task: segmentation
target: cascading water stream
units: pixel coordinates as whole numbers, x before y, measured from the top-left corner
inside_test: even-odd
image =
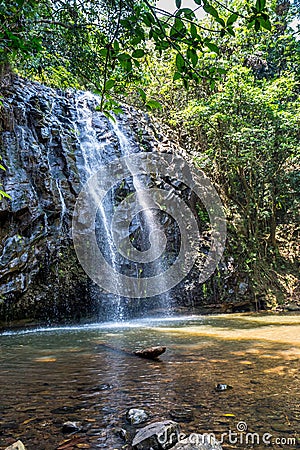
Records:
[[[94,108],[98,102],[98,98],[90,93],[86,93],[77,97],[76,106],[77,115],[75,125],[84,162],[84,172],[83,177],[85,182],[96,173],[100,166],[104,164],[103,156],[104,143],[99,142],[97,135],[93,126],[93,112],[90,105]],[[112,266],[113,270],[117,271],[117,267],[116,252],[114,248],[113,240],[109,222],[109,217],[113,208],[112,199],[106,199],[105,203],[97,201],[97,190],[91,186],[91,194],[98,206],[98,209],[104,232],[102,238],[104,242],[105,252]],[[114,304],[113,319],[118,320],[123,320],[123,307],[120,294],[112,298]]]
[[[98,172],[99,168],[119,157],[127,157],[140,150],[134,139],[127,138],[126,134],[122,130],[122,126],[118,118],[109,121],[100,112],[95,120],[95,109],[99,102],[99,98],[91,93],[81,93],[76,97],[74,124],[83,160],[83,164],[81,177],[84,183]],[[104,252],[105,258],[112,267],[112,271],[119,272],[125,269],[135,274],[137,279],[144,275],[144,265],[135,263],[121,256],[114,241],[114,234],[112,228],[112,220],[117,202],[116,195],[116,189],[112,188],[108,195],[100,202],[96,186],[89,185],[90,194],[98,208],[98,219],[96,219],[96,232],[98,227],[98,240]],[[142,243],[142,252],[150,245],[150,252],[153,243],[157,245],[157,233],[164,233],[159,220],[156,216],[156,205],[147,192],[148,188],[148,183],[143,176],[135,174],[129,158],[126,163],[129,172],[132,176],[132,182],[129,181],[131,191],[135,192],[140,214],[132,219],[139,234],[139,238]],[[110,303],[106,308],[109,318],[118,321],[128,317],[128,311],[125,310],[126,300],[121,294],[123,286],[117,286],[117,290],[120,294],[111,294],[106,297]],[[164,315],[169,315],[171,303],[169,293],[163,293],[157,303]],[[151,265],[152,275],[158,275],[164,271],[164,264],[161,256],[153,258]],[[106,133],[99,133],[95,126],[95,121],[108,125],[109,132],[104,126]],[[114,148],[111,154],[107,156],[107,147],[114,141]],[[137,298],[141,297],[137,283]],[[161,293],[167,290],[161,285]],[[100,291],[96,295],[101,296]],[[102,223],[97,225],[97,221]]]
[[[155,214],[157,207],[147,192],[147,184],[140,175],[136,175],[129,161],[127,162],[127,166],[132,176],[133,186],[135,190],[137,201],[142,212],[143,220],[145,224],[143,232],[143,240],[148,239],[152,245],[153,240],[158,242],[157,233],[162,233],[164,232]],[[132,146],[129,140],[121,129],[121,128],[117,118],[111,122],[112,127],[118,139],[122,156],[128,157],[132,152]],[[160,290],[164,293],[161,294],[159,304],[161,309],[162,307],[165,315],[170,315],[171,311],[171,299],[169,294],[166,290],[164,285],[162,285]],[[157,275],[163,272],[165,268],[162,260],[160,257],[155,259],[154,264],[154,275]]]

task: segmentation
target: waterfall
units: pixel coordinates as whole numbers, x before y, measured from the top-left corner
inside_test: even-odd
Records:
[[[95,111],[95,107],[99,104],[99,98],[91,93],[79,93],[76,99],[76,117],[74,117],[74,124],[83,161],[81,171],[82,183],[86,183],[103,165],[123,156],[127,157],[134,153],[141,151],[139,147],[131,135],[127,137],[126,130],[122,130],[121,120],[116,117],[114,121],[106,119],[102,113]],[[127,259],[120,255],[113,238],[112,221],[114,210],[118,202],[116,193],[117,187],[113,187],[100,203],[97,198],[97,188],[89,184],[89,192],[98,207],[97,218],[95,226],[98,242],[105,257],[114,271],[123,273],[128,271],[137,278],[143,276],[147,273],[142,264]],[[131,180],[126,179],[129,191],[136,194],[136,200],[139,205],[140,213],[137,217],[132,218],[132,230],[128,230],[128,234],[138,230],[141,247],[141,251],[145,251],[150,244],[150,252],[158,234],[163,232],[163,228],[156,216],[155,204],[147,194],[147,185],[150,181],[145,179],[140,175],[135,175],[131,169],[129,160],[127,166],[129,171],[132,175]],[[126,310],[127,299],[121,296],[122,286],[117,286],[117,295],[105,294],[107,300],[105,309],[108,313],[108,319],[121,320],[129,316]],[[157,303],[159,308],[167,315],[169,314],[171,302],[169,294],[162,294]],[[162,258],[154,258],[151,267],[151,276],[159,275],[164,269]],[[107,125],[99,132],[98,127],[101,122]],[[96,288],[94,294],[99,297],[104,296]],[[114,151],[106,150],[114,143]],[[161,291],[166,290],[161,285]],[[139,291],[136,298],[140,298]]]
[[[75,126],[84,163],[84,169],[82,172],[83,181],[86,182],[105,162],[104,156],[105,141],[99,141],[97,134],[93,125],[93,114],[99,101],[97,97],[87,92],[78,96],[76,100],[76,107],[77,117],[75,122]],[[101,224],[99,231],[104,247],[104,252],[114,270],[117,270],[117,264],[116,253],[114,246],[109,220],[113,208],[112,199],[108,199],[104,202],[98,202],[96,197],[97,193],[91,185],[91,195],[97,203]],[[107,309],[111,310],[110,315],[112,319],[119,320],[123,320],[123,307],[120,295],[109,297],[109,301],[113,303],[112,308],[108,307]],[[106,120],[104,116],[101,119]]]
[[[141,175],[136,175],[131,168],[130,161],[127,165],[133,179],[133,186],[136,193],[137,201],[142,212],[142,219],[145,225],[144,227],[143,240],[147,239],[150,241],[150,245],[154,244],[158,233],[165,233],[157,218],[155,212],[157,208],[150,196],[147,193],[147,183]],[[122,130],[117,118],[111,122],[113,129],[118,139],[122,156],[130,157],[131,151],[131,143]],[[160,295],[159,307],[164,310],[164,315],[171,315],[171,299],[169,293],[167,292]],[[165,268],[162,259],[157,257],[154,261],[154,275],[157,275],[163,272]],[[163,282],[161,282],[161,292],[165,291]]]

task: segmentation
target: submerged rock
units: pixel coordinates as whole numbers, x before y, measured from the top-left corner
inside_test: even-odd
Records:
[[[18,441],[6,448],[5,450],[26,450],[26,449],[23,443],[19,440]]]
[[[157,358],[166,351],[166,347],[162,346],[155,346],[157,347],[152,347],[140,350],[134,351],[134,354],[137,356],[148,359],[155,359]]]
[[[222,384],[220,383],[216,385],[215,390],[218,392],[220,392],[232,389],[232,386],[226,384]]]
[[[139,430],[135,436],[133,440],[132,445],[133,449],[138,450],[148,450],[152,448],[154,450],[166,450],[172,448],[178,442],[180,433],[179,426],[176,422],[170,421],[164,421],[162,422],[156,422],[149,425]]]
[[[74,433],[80,430],[81,428],[81,426],[79,422],[76,422],[68,421],[64,423],[62,427],[62,432],[67,434]]]
[[[188,408],[175,408],[171,410],[170,410],[169,414],[172,419],[178,422],[190,422],[194,420],[194,414],[192,410]]]
[[[138,425],[147,421],[149,417],[147,413],[144,410],[140,409],[129,409],[126,414],[126,418],[131,424],[132,425]]]

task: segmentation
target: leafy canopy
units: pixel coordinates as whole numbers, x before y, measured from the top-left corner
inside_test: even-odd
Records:
[[[153,49],[159,54],[172,50],[176,53],[176,66],[174,72],[174,80],[180,79],[187,88],[189,83],[198,83],[207,78],[212,85],[223,72],[218,68],[213,71],[203,70],[199,65],[199,60],[204,49],[219,55],[218,36],[235,36],[235,25],[241,21],[258,30],[271,28],[266,0],[258,0],[252,5],[246,4],[236,11],[215,0],[194,0],[195,8],[184,8],[180,0],[175,0],[176,8],[173,14],[157,8],[152,0],[93,0],[86,2],[79,0],[5,0],[0,2],[0,63],[10,62],[21,73],[37,78],[41,81],[62,86],[81,86],[94,89],[100,93],[102,98],[101,109],[112,109],[115,105],[111,93],[124,92],[124,85],[129,82],[139,85],[143,79],[141,63]],[[196,13],[201,7],[210,19],[210,24],[206,27],[200,24],[196,17]],[[157,103],[147,103],[151,107],[158,107]],[[144,93],[140,89],[139,94],[144,98]]]

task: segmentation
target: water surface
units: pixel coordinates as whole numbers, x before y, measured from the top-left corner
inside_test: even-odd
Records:
[[[168,419],[182,411],[187,413],[176,417],[185,433],[212,432],[218,437],[223,433],[236,432],[240,422],[247,423],[248,431],[263,436],[266,432],[272,435],[273,448],[299,449],[300,407],[299,388],[300,316],[254,315],[237,315],[142,320],[119,324],[97,324],[80,327],[52,328],[3,333],[0,337],[1,350],[0,395],[0,450],[20,438],[29,450],[49,450],[69,448],[121,449],[124,444],[117,432],[120,428],[127,427],[125,415],[127,409],[133,407],[143,408],[149,412],[150,420]],[[167,351],[158,362],[144,360],[109,347],[122,348],[131,350],[153,345],[167,345]],[[62,424],[69,420],[82,423],[82,431],[69,436],[62,433]],[[223,448],[268,448],[261,441],[259,445],[229,442],[225,436]],[[219,392],[214,388],[219,383],[230,385],[232,389]]]

